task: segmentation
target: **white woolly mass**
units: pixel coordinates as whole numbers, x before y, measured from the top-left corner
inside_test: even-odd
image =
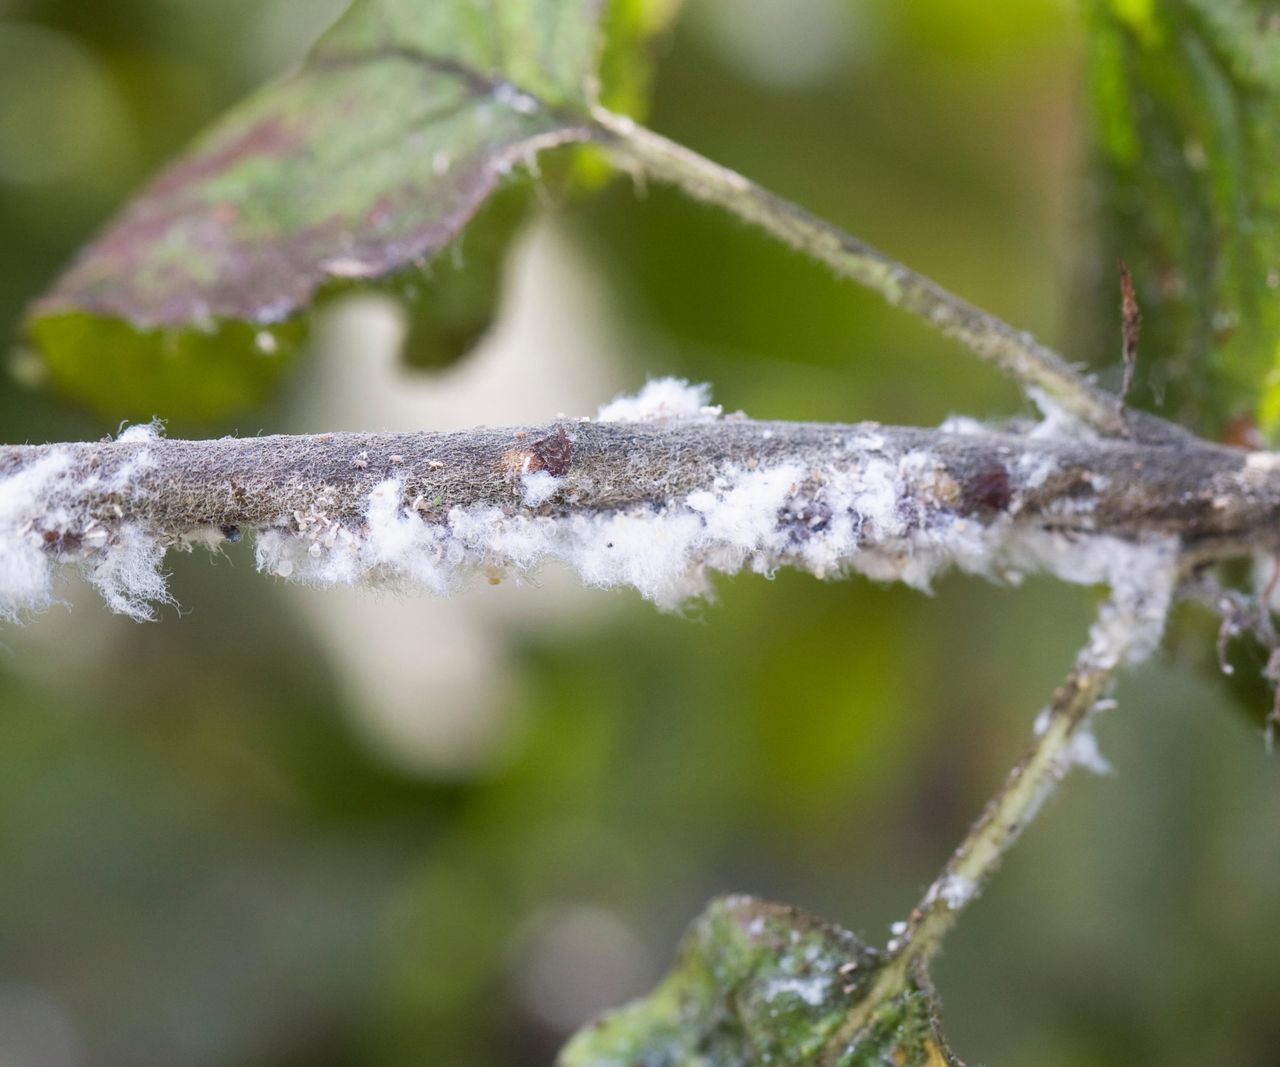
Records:
[[[1046,455],[1037,455],[1033,453],[1027,453],[1018,457],[1016,467],[1021,477],[1022,484],[1029,489],[1040,488],[1057,469],[1057,464],[1053,457]]]
[[[1047,572],[1070,583],[1111,585],[1118,606],[1096,626],[1093,636],[1097,658],[1144,655],[1157,644],[1170,597],[1176,545],[1172,539],[1139,544],[1104,536],[1080,537],[1016,527],[1008,515],[985,523],[947,510],[930,511],[920,501],[937,497],[947,476],[931,453],[917,450],[896,458],[867,451],[867,441],[851,435],[845,459],[817,472],[790,463],[767,468],[726,470],[709,486],[670,500],[661,508],[545,515],[536,510],[571,481],[541,472],[521,476],[522,507],[456,506],[444,515],[421,515],[397,478],[382,481],[369,495],[363,524],[355,525],[319,512],[301,513],[258,533],[259,568],[281,576],[321,586],[358,582],[449,593],[474,576],[526,578],[547,562],[568,565],[586,585],[603,588],[629,586],[667,610],[710,592],[709,575],[747,570],[767,575],[788,565],[825,578],[854,571],[879,580],[897,580],[927,591],[938,572],[949,566],[1014,582],[1027,572]]]
[[[960,492],[942,462],[926,448],[894,455],[882,435],[862,429],[832,443],[832,459],[817,468],[793,464],[723,469],[710,485],[654,505],[607,511],[545,507],[560,496],[573,500],[573,477],[524,471],[511,504],[456,506],[440,515],[438,503],[409,498],[399,478],[384,479],[369,492],[360,516],[328,514],[319,503],[255,530],[258,567],[278,576],[316,585],[364,584],[448,594],[472,578],[528,577],[546,562],[567,565],[588,587],[632,587],[669,610],[710,592],[710,574],[748,570],[769,576],[780,566],[796,567],[823,578],[854,572],[927,590],[938,572],[947,566],[1012,582],[1029,572],[1046,572],[1071,583],[1111,585],[1114,601],[1092,631],[1089,654],[1100,666],[1147,655],[1158,642],[1172,592],[1176,545],[1172,538],[1138,544],[1102,535],[1079,536],[1020,527],[1009,513],[979,519],[938,504]],[[53,564],[70,563],[81,570],[114,610],[140,618],[151,617],[150,604],[168,600],[160,568],[166,542],[117,513],[103,526],[90,515],[85,502],[137,492],[137,475],[154,461],[143,446],[107,483],[91,469],[72,471],[68,454],[57,450],[0,482],[0,615],[9,617],[50,604]],[[617,399],[601,411],[602,419],[715,418],[705,387],[663,378],[648,385],[638,397]],[[1053,472],[1046,462],[1026,455],[1010,461],[1022,485],[1039,483]],[[189,531],[177,547],[221,543],[218,530]],[[122,439],[142,444],[160,431],[154,424],[126,429]],[[1074,524],[1087,526],[1089,499],[1067,501]]]
[[[537,507],[553,498],[565,484],[565,480],[552,475],[544,470],[522,474],[521,481],[523,489],[523,504],[528,507]]]
[[[1091,628],[1086,653],[1093,666],[1109,669],[1121,663],[1137,663],[1151,655],[1159,644],[1170,609],[1177,577],[1177,543],[1172,537],[1138,546],[1119,541],[1107,552],[1109,538],[1102,538],[1092,551],[1077,552],[1082,570],[1100,575],[1087,584],[1108,583],[1112,595]]]
[[[714,417],[719,415],[721,409],[710,405],[710,386],[704,383],[694,385],[685,380],[671,377],[650,380],[637,395],[621,395],[599,409],[595,420],[602,422],[641,422],[672,418]]]
[[[1071,739],[1062,755],[1061,764],[1064,768],[1077,766],[1099,775],[1111,774],[1112,767],[1101,751],[1094,733],[1088,727],[1079,729]]]
[[[937,428],[942,432],[957,435],[977,435],[990,432],[990,427],[979,420],[970,416],[958,415],[950,415]]]
[[[278,575],[322,586],[364,581],[393,586],[420,587],[438,594],[448,594],[474,575],[529,575],[545,562],[556,561],[571,565],[585,584],[598,587],[631,586],[664,608],[675,608],[692,597],[708,593],[708,571],[735,572],[750,562],[756,570],[772,570],[779,543],[777,517],[800,472],[789,467],[726,478],[713,490],[695,492],[661,512],[616,512],[560,518],[508,511],[491,505],[451,508],[443,522],[429,521],[402,503],[402,484],[394,478],[382,482],[370,493],[365,522],[357,531],[322,514],[294,514],[292,524],[259,532],[257,554],[259,568]]]
[[[925,898],[925,905],[941,900],[948,909],[953,911],[961,909],[976,895],[977,885],[972,879],[962,874],[952,873],[941,878],[931,886]]]
[[[128,488],[139,471],[153,464],[149,451],[143,450],[108,481],[97,474],[74,471],[69,452],[55,449],[26,467],[0,480],[0,617],[15,621],[25,612],[42,610],[55,601],[53,581],[56,564],[70,564],[98,589],[112,610],[141,620],[153,617],[153,604],[170,601],[161,567],[166,546],[131,521],[105,526],[90,515],[85,501]],[[134,442],[153,439],[158,430],[152,425],[128,428],[120,439]]]
[[[1032,429],[1030,437],[1037,438],[1097,440],[1097,433],[1045,392],[1037,388],[1028,388],[1027,393],[1040,411],[1043,419]]]
[[[70,464],[65,454],[54,452],[28,467],[0,481],[0,615],[13,621],[23,610],[42,610],[52,601],[52,563],[44,548],[44,536],[35,526],[51,506],[51,498]]]
[[[122,430],[116,438],[118,442],[133,443],[143,443],[155,440],[162,436],[164,424],[160,419],[154,419],[149,423],[132,425]]]

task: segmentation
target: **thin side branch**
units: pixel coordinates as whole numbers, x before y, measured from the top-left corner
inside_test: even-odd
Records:
[[[903,994],[925,970],[965,906],[976,897],[1026,826],[1032,821],[1047,798],[1075,765],[1105,770],[1089,729],[1094,714],[1112,703],[1104,698],[1117,670],[1132,657],[1141,657],[1157,643],[1172,593],[1175,571],[1170,569],[1164,582],[1142,588],[1126,587],[1103,604],[1086,645],[1047,708],[1037,718],[1032,743],[890,945],[891,956],[829,1046],[834,1054],[856,1042],[860,1033],[895,999]]]
[[[1108,437],[1132,435],[1151,440],[1183,436],[1177,428],[1151,416],[1131,412],[1127,419],[1112,396],[1074,370],[1059,354],[993,315],[965,301],[923,275],[799,207],[767,191],[745,177],[622,117],[600,109],[593,116],[603,135],[621,155],[654,179],[675,185],[691,197],[720,206],[848,278],[880,294],[890,304],[908,310],[1030,389],[1048,397],[1086,424]]]

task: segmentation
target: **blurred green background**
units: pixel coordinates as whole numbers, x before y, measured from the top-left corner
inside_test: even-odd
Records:
[[[0,1065],[546,1065],[566,1035],[601,1009],[644,991],[667,965],[681,929],[713,894],[742,890],[794,903],[881,942],[926,885],[1018,753],[1087,626],[1093,595],[1040,580],[1012,590],[951,576],[932,598],[858,581],[824,584],[793,575],[720,581],[717,600],[680,617],[659,615],[632,594],[581,594],[552,575],[534,589],[482,589],[443,604],[286,589],[254,574],[251,547],[171,559],[176,609],[154,626],[125,622],[73,587],[64,608],[0,634]],[[1063,0],[693,0],[660,54],[652,125],[810,207],[1047,340],[1069,347],[1085,311],[1069,297],[1095,253],[1085,212],[1086,116],[1080,12]],[[1256,728],[1205,664],[1206,627],[1183,626],[1157,661],[1128,676],[1099,733],[1115,775],[1072,780],[952,936],[937,971],[948,1035],[961,1058],[991,1065],[1274,1065],[1280,1039],[1275,990],[1280,987],[1280,781]],[[449,414],[478,423],[582,412],[659,372],[713,382],[717,401],[761,417],[935,423],[954,411],[986,417],[1025,410],[1010,386],[919,326],[725,218],[661,190],[619,181],[586,205],[549,206],[520,258],[513,312],[475,362],[434,374],[376,362],[396,324],[383,306],[357,307],[330,328],[273,407],[218,426],[170,425],[170,434],[431,426]],[[229,103],[294,62],[341,5],[334,0],[0,0],[0,327],[12,335],[24,305],[144,178]],[[43,393],[23,359],[0,390],[6,442],[95,437],[118,428]]]

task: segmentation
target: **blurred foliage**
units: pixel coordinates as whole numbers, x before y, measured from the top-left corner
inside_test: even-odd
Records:
[[[598,65],[600,103],[610,110],[642,119],[647,112],[652,89],[653,71],[652,48],[673,25],[683,0],[614,0],[604,5],[602,45]]]
[[[1104,253],[1096,271],[1097,307],[1109,309],[1116,305],[1116,259],[1124,259],[1136,278],[1146,326],[1140,352],[1142,399],[1208,434],[1221,436],[1235,419],[1249,418],[1272,438],[1280,428],[1280,178],[1274,162],[1280,158],[1280,11],[1271,0],[1090,0],[1091,76]],[[1105,352],[1118,344],[1106,331],[1107,317],[1099,314],[1087,336]]]
[[[795,902],[878,943],[935,872],[1022,747],[1034,714],[1066,669],[1090,616],[1087,594],[1038,581],[1015,591],[950,577],[932,598],[857,582],[737,578],[690,618],[662,617],[629,596],[595,595],[596,614],[550,623],[551,589],[519,591],[530,625],[506,633],[503,755],[480,770],[443,779],[388,764],[370,743],[337,648],[311,635],[305,616],[338,610],[331,595],[286,596],[253,572],[247,545],[226,560],[176,556],[172,588],[190,613],[140,628],[87,601],[2,635],[0,701],[0,1063],[19,1065],[545,1064],[584,1020],[653,986],[690,918],[728,890]],[[972,299],[1053,341],[1079,312],[1061,299],[1075,256],[1113,277],[1080,223],[1084,46],[1075,11],[1059,1],[690,0],[656,72],[653,125],[860,233]],[[1115,778],[1071,781],[951,937],[936,976],[956,1053],[989,1064],[1271,1067],[1280,1035],[1273,1006],[1280,966],[1266,932],[1280,921],[1280,784],[1253,727],[1221,714],[1223,683],[1171,655],[1127,681],[1099,732]],[[1015,390],[931,334],[725,218],[666,192],[621,184],[557,221],[589,249],[630,330],[617,349],[638,354],[626,376],[676,372],[715,382],[718,400],[764,417],[932,422],[955,410],[981,416],[1015,409]],[[252,86],[297,61],[338,7],[309,1],[10,0],[0,5],[0,36],[25,63],[0,67],[0,320],[15,330],[22,309],[133,187]],[[91,437],[117,428],[10,382],[0,389],[0,415],[8,441]],[[240,418],[241,432],[279,428],[290,413],[280,402]],[[423,718],[443,712],[429,678],[416,696]],[[17,92],[39,70],[58,91]],[[1119,367],[1118,317],[1103,323],[1114,359]],[[2,163],[43,159],[43,172]]]

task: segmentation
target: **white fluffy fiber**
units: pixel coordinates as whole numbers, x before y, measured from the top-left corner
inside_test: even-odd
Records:
[[[370,493],[364,526],[358,530],[320,514],[294,514],[292,521],[258,533],[258,564],[265,571],[318,586],[362,582],[448,593],[475,575],[524,577],[549,561],[568,566],[590,587],[630,586],[665,609],[709,593],[709,574],[747,570],[767,574],[786,564],[825,578],[851,571],[927,589],[938,571],[950,566],[1015,582],[1025,572],[1046,571],[1068,582],[1111,585],[1128,607],[1108,622],[1117,632],[1097,635],[1100,650],[1124,627],[1152,631],[1141,643],[1146,652],[1158,638],[1169,598],[1175,546],[1171,540],[1139,545],[1110,537],[1071,538],[1062,534],[1016,529],[1008,515],[987,523],[948,512],[925,513],[918,501],[937,492],[936,480],[947,477],[935,457],[922,449],[891,458],[869,434],[852,434],[845,442],[845,456],[827,470],[814,473],[789,464],[768,468],[725,470],[712,486],[668,501],[662,509],[546,516],[535,510],[558,493],[568,480],[541,473],[522,476],[524,511],[485,506],[455,507],[440,521],[426,521],[405,505],[402,483],[389,478]],[[703,390],[668,381],[652,384],[642,408],[655,418],[668,418],[678,396],[688,417],[709,418]],[[632,410],[620,399],[604,410]]]
[[[28,467],[0,481],[0,614],[12,621],[24,610],[41,610],[52,601],[52,563],[44,548],[43,534],[35,529],[35,522],[52,509],[57,486],[65,477],[69,464],[67,455],[54,452]]]
[[[811,470],[788,464],[756,469],[724,469],[711,486],[668,501],[663,507],[599,513],[543,514],[571,480],[540,471],[520,475],[520,508],[458,507],[429,521],[413,508],[399,479],[384,480],[369,492],[361,522],[331,517],[320,509],[290,514],[255,532],[258,567],[274,575],[318,585],[364,584],[448,594],[472,577],[527,576],[547,561],[567,565],[590,587],[630,586],[665,609],[709,592],[709,574],[745,570],[768,574],[786,564],[825,578],[853,571],[926,589],[937,571],[950,565],[1012,581],[1025,571],[1047,571],[1069,582],[1112,585],[1120,606],[1094,629],[1099,659],[1142,632],[1135,656],[1154,647],[1168,606],[1176,545],[1171,541],[1140,545],[1101,536],[1079,538],[1016,528],[1007,514],[986,523],[920,504],[945,495],[947,473],[927,449],[891,456],[878,434],[852,431],[827,470]],[[98,526],[81,503],[112,493],[137,493],[136,474],[152,461],[146,448],[106,486],[95,474],[72,470],[68,454],[56,450],[0,483],[0,615],[10,618],[51,603],[54,561],[72,563],[98,588],[113,610],[139,618],[151,617],[151,605],[169,599],[160,568],[165,546],[157,536],[128,522]],[[706,387],[662,378],[600,410],[603,420],[716,419]],[[155,426],[129,428],[121,439],[143,444],[158,433]],[[1022,473],[1031,482],[1048,475],[1040,467]],[[200,542],[198,530],[183,543]]]
[[[475,574],[529,574],[548,560],[572,566],[586,585],[600,587],[631,586],[661,606],[671,608],[708,591],[708,570],[737,571],[750,561],[760,570],[769,569],[778,547],[777,515],[800,475],[790,468],[762,472],[742,472],[713,491],[700,491],[670,505],[664,512],[618,512],[562,518],[516,513],[489,506],[451,509],[443,523],[430,523],[402,506],[402,486],[397,479],[382,481],[370,494],[365,526],[358,534],[323,516],[295,516],[292,526],[268,529],[258,535],[258,564],[262,570],[318,585],[344,584],[359,580],[395,586],[421,587],[438,594],[449,593]],[[532,502],[526,485],[526,504],[542,503],[540,492]]]
[[[716,417],[721,413],[721,408],[710,404],[710,386],[704,383],[692,384],[685,380],[671,377],[650,380],[636,395],[621,395],[599,409],[595,420],[601,422],[644,422],[670,418]]]
[[[26,612],[43,610],[56,600],[53,582],[56,562],[73,565],[100,592],[112,610],[141,620],[153,617],[153,604],[169,601],[161,566],[165,550],[158,540],[133,523],[117,523],[109,529],[89,516],[84,501],[128,488],[137,473],[152,461],[145,449],[108,482],[96,474],[74,471],[69,453],[55,449],[24,469],[0,480],[0,617],[15,621]],[[119,439],[137,443],[155,438],[159,427],[151,425],[130,427]],[[58,547],[56,558],[48,549]]]

